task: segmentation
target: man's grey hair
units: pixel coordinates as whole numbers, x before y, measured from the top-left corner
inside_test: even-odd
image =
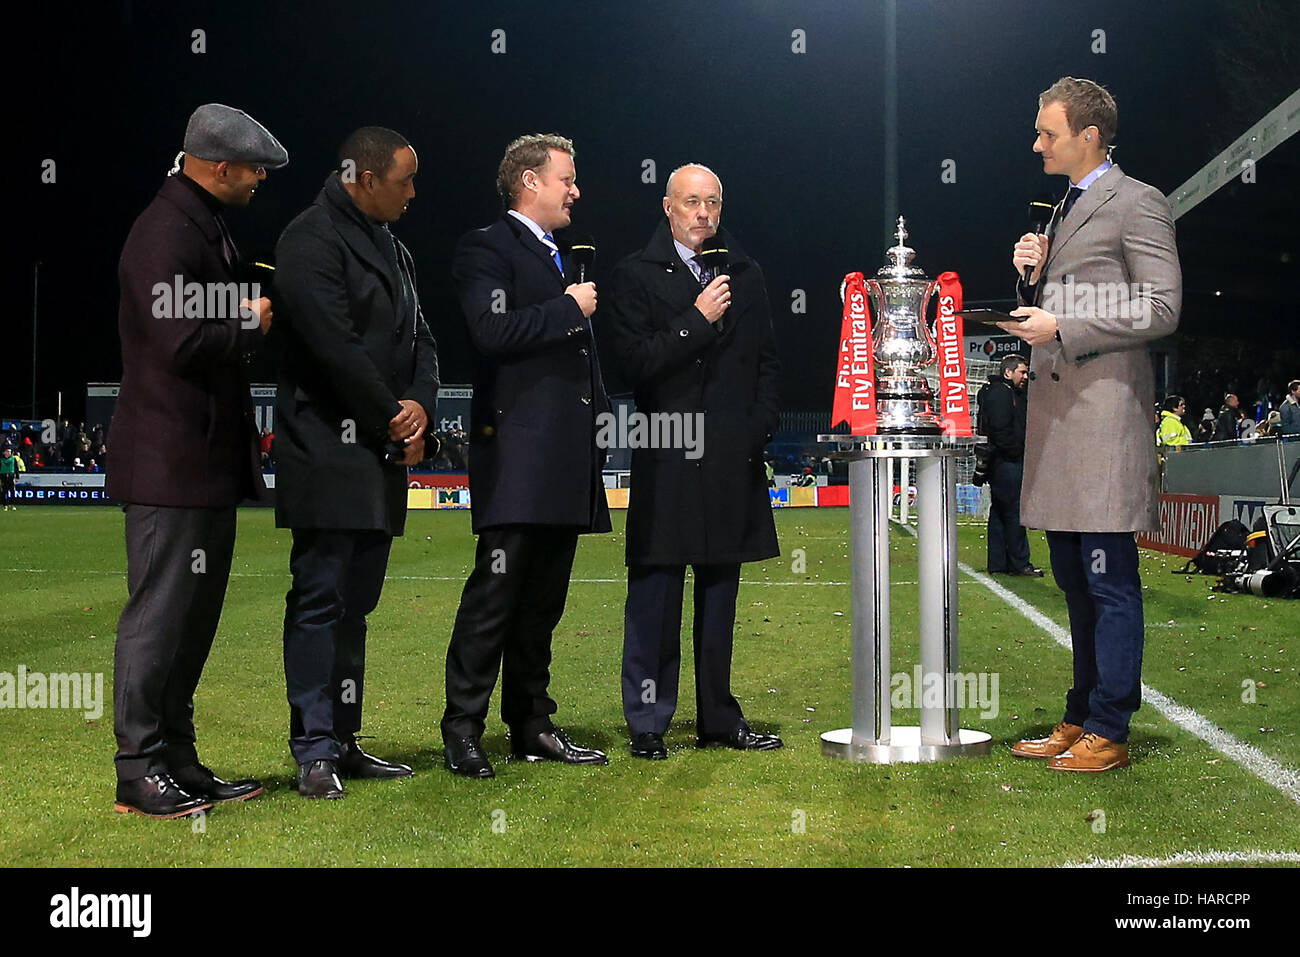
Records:
[[[722,190],[720,177],[710,168],[700,163],[691,162],[678,167],[671,172],[666,180],[665,189],[665,197],[670,196],[674,180],[678,173],[688,169],[698,169],[713,175],[718,181],[720,194]]]

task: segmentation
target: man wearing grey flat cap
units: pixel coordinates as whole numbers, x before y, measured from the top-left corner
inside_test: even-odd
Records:
[[[222,215],[227,207],[246,206],[268,170],[286,165],[288,153],[264,127],[245,113],[220,104],[206,104],[191,115],[177,163],[153,200],[132,225],[119,262],[122,380],[111,429],[114,456],[106,480],[107,495],[124,504],[129,596],[118,623],[114,681],[117,788],[115,810],[163,819],[189,815],[219,802],[247,800],[263,792],[258,780],[222,781],[200,761],[196,752],[193,697],[216,632],[231,566],[238,503],[263,494],[259,450],[244,361],[258,347],[271,326],[272,305],[255,284],[240,284],[241,260]]]

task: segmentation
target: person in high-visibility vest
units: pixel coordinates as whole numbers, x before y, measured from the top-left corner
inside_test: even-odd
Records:
[[[18,473],[26,471],[21,458],[11,447],[5,446],[0,454],[0,486],[3,496],[3,509],[17,508],[16,478]]]
[[[1156,443],[1158,447],[1187,445],[1192,442],[1191,431],[1183,424],[1182,417],[1186,412],[1186,402],[1181,396],[1171,395],[1164,400],[1159,427],[1156,431]]]

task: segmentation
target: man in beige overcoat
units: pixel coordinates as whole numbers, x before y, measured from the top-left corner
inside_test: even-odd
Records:
[[[1040,95],[1034,150],[1042,155],[1045,173],[1067,175],[1071,188],[1043,234],[1025,234],[1014,247],[1013,262],[1019,274],[1031,266],[1029,281],[1019,283],[1020,321],[1000,324],[1033,347],[1021,514],[1024,525],[1046,530],[1053,576],[1066,597],[1073,645],[1074,677],[1062,720],[1047,738],[1017,743],[1012,750],[1017,756],[1046,759],[1055,770],[1100,772],[1128,765],[1129,722],[1140,703],[1144,622],[1135,532],[1158,529],[1155,450],[1150,439],[1149,413],[1155,398],[1148,343],[1177,329],[1182,284],[1170,205],[1157,189],[1125,175],[1107,156],[1116,132],[1117,111],[1110,93],[1093,81],[1063,77]]]

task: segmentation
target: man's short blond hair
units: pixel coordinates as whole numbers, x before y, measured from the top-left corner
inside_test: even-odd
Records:
[[[529,169],[542,174],[550,162],[550,150],[558,150],[566,153],[571,157],[576,156],[573,141],[559,134],[528,134],[519,137],[509,144],[499,165],[497,181],[497,191],[504,207],[511,209],[522,187],[521,176]]]

